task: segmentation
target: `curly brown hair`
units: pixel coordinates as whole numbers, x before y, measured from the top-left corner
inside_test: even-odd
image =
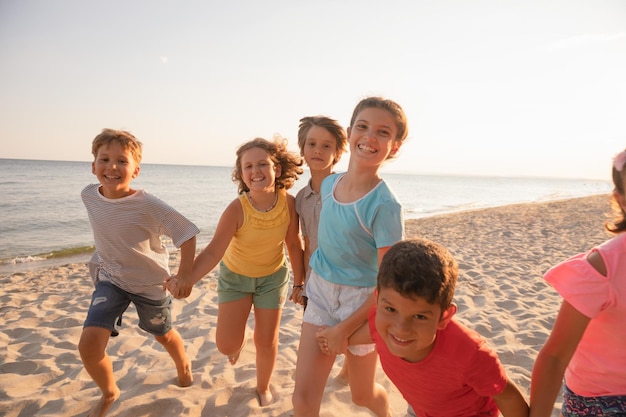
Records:
[[[288,190],[293,186],[295,182],[303,172],[303,160],[298,154],[288,151],[287,146],[287,139],[277,137],[272,141],[261,138],[256,138],[240,146],[236,152],[237,157],[234,169],[232,175],[232,181],[238,183],[238,193],[241,194],[250,190],[242,179],[242,172],[241,159],[244,152],[253,148],[259,148],[264,150],[269,154],[272,161],[276,164],[281,166],[281,175],[275,179],[275,188]]]

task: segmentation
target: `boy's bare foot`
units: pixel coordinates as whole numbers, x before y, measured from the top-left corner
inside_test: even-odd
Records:
[[[191,369],[191,365],[188,361],[182,370],[178,370],[178,375],[179,385],[182,387],[188,387],[192,385],[193,381],[193,375]]]
[[[102,417],[106,416],[106,415],[113,404],[120,396],[120,391],[116,386],[116,391],[113,395],[109,396],[103,395],[99,401],[90,412],[87,417]]]
[[[261,393],[257,391],[257,398],[260,406],[263,407],[270,405],[273,401],[273,396],[270,390],[269,389]]]

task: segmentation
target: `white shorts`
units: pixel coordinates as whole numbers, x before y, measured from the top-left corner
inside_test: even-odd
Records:
[[[318,326],[333,326],[344,320],[354,313],[370,296],[374,291],[376,287],[359,287],[336,284],[330,282],[320,276],[312,269],[306,283],[306,290],[308,298],[308,304],[303,316],[303,321]],[[368,344],[364,345],[353,345],[348,347],[351,353],[357,356],[365,356],[375,350],[375,344]]]

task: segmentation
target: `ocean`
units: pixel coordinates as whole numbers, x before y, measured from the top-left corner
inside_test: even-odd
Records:
[[[51,265],[60,265],[76,260],[86,260],[93,249],[93,237],[86,211],[79,195],[86,184],[98,182],[91,172],[91,162],[0,159],[0,274]],[[440,214],[519,203],[556,200],[611,192],[611,181],[576,179],[483,177],[444,175],[426,175],[387,173],[383,171],[382,175],[403,204],[405,219],[423,218]],[[133,188],[142,188],[160,198],[185,215],[199,227],[198,248],[203,248],[211,238],[223,209],[237,196],[237,186],[231,181],[232,167],[142,164],[140,176],[133,182]],[[309,177],[305,166],[305,172],[290,191],[294,194],[307,183]]]

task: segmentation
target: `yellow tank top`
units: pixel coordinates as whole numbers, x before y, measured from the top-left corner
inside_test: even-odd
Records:
[[[242,226],[236,231],[222,259],[226,266],[233,272],[253,278],[262,277],[270,275],[278,270],[285,263],[285,254],[284,243],[290,220],[289,207],[288,209],[286,190],[280,189],[278,193],[276,206],[267,212],[257,211],[252,205],[245,193],[240,195],[239,199],[243,209],[244,218]]]

